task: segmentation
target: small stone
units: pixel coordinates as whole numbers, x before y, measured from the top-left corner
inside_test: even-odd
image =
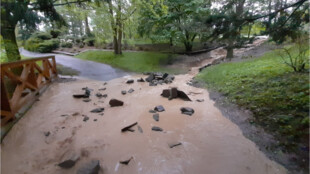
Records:
[[[104,108],[102,106],[101,108],[97,108],[90,111],[90,112],[95,113],[99,113],[104,111]]]
[[[61,117],[63,117],[70,116],[68,114],[62,114]]]
[[[62,129],[65,129],[65,127],[62,127]]]
[[[128,165],[132,158],[133,160],[133,157],[132,157],[131,156],[128,160],[120,161],[121,164]]]
[[[123,91],[122,89],[121,94],[125,95],[127,93],[124,89]]]
[[[100,93],[96,93],[96,95],[98,98],[102,98],[104,96]]]
[[[149,113],[156,113],[156,111],[154,110],[149,110]]]
[[[107,85],[109,83],[105,82],[104,83],[103,85]]]
[[[159,105],[155,107],[154,110],[160,112],[161,112],[165,111],[164,107],[161,105]]]
[[[111,99],[109,102],[110,106],[113,107],[119,106],[123,106],[124,102],[116,99]]]
[[[154,131],[163,131],[163,129],[159,127],[155,126],[153,126],[152,129]]]
[[[88,116],[84,116],[83,121],[85,122],[90,119],[89,118]]]
[[[182,143],[178,142],[180,143],[174,143],[168,145],[170,146],[168,147],[173,148],[177,146],[182,145]]]
[[[158,122],[159,120],[159,114],[157,113],[155,114],[153,114],[153,119]]]
[[[141,78],[136,81],[138,82],[144,82],[146,81],[142,78]]]
[[[47,138],[50,134],[50,131],[46,132],[44,132],[44,134]]]
[[[194,109],[193,109],[189,107],[183,107],[180,109],[183,115],[184,114],[191,116],[194,112]]]
[[[107,98],[109,96],[107,94],[103,94],[103,96],[101,97]]]
[[[92,100],[88,98],[89,99],[84,99],[83,102],[90,102]]]
[[[68,169],[73,167],[79,159],[80,157],[79,155],[75,154],[74,153],[71,157],[59,163],[58,166],[62,168]]]
[[[96,119],[92,120],[96,122],[98,120]]]
[[[155,76],[154,78],[154,74],[150,74],[145,80],[145,81],[150,82],[153,80],[154,80]]]
[[[97,90],[102,91],[106,90],[106,88],[105,88],[101,88]]]
[[[204,102],[204,99],[198,99],[195,101],[200,102]]]
[[[138,131],[141,133],[143,133],[143,130],[138,124],[137,128],[138,126]]]
[[[98,114],[101,116],[102,116],[105,114],[103,113]]]
[[[72,114],[72,116],[76,116],[80,114],[79,112],[76,112]]]
[[[121,133],[122,132],[130,131],[133,132],[131,128],[139,123],[136,122],[132,124],[121,129]]]
[[[134,88],[133,90],[132,88],[128,90],[128,93],[130,93],[134,92]]]
[[[98,174],[100,169],[100,164],[99,160],[93,160],[88,163],[84,165],[80,168],[78,169],[77,174]]]
[[[133,81],[135,80],[131,79],[126,82],[127,84],[131,84],[135,82]]]
[[[76,98],[88,98],[90,96],[83,94],[74,94],[73,97]]]

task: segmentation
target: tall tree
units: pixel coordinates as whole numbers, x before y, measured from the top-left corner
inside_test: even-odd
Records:
[[[54,7],[57,6],[66,5],[75,3],[79,3],[89,1],[87,0],[68,1],[52,0],[36,0],[32,1],[28,0],[23,1],[17,0],[1,0],[1,34],[3,38],[5,50],[9,61],[15,61],[21,59],[16,40],[15,29],[18,22],[22,21],[26,25],[30,25],[34,26],[39,23],[40,19],[37,12],[43,12],[44,16],[52,21],[57,21],[59,25],[66,23],[61,16],[57,13]]]

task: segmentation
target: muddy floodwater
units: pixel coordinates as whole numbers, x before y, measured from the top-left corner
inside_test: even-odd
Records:
[[[210,99],[207,90],[196,88],[185,84],[192,77],[188,75],[178,75],[172,84],[159,85],[154,87],[142,82],[135,82],[140,77],[146,77],[142,76],[128,76],[112,80],[105,85],[101,81],[84,80],[62,83],[54,83],[49,88],[32,107],[18,122],[4,139],[1,145],[2,149],[2,157],[1,166],[2,174],[56,174],[75,173],[84,164],[93,159],[99,160],[101,168],[99,173],[154,174],[277,174],[287,173],[285,168],[265,156],[254,143],[243,136],[239,127],[223,116]],[[162,90],[171,87],[176,87],[188,94],[193,101],[191,102],[178,99],[169,100],[160,95]],[[56,165],[69,153],[80,154],[80,159],[71,169],[63,169]],[[88,86],[91,90],[91,102],[83,102],[83,99],[74,99],[71,95],[82,92],[81,88]],[[160,104],[165,108],[165,112],[159,112],[159,122],[155,121],[149,110]],[[135,125],[134,132],[121,132],[122,128],[136,122],[143,130],[142,134]],[[125,105],[118,107],[109,107],[109,101],[112,97],[123,101]],[[181,114],[180,107],[192,107],[196,112],[191,116]],[[104,106],[104,115],[89,112],[93,109]],[[108,94],[108,98],[99,98],[94,95],[98,92]],[[154,125],[163,129],[162,133],[150,130]],[[134,88],[134,92],[121,95],[122,90],[127,90]],[[126,160],[132,158],[128,165],[120,164],[119,161]],[[126,84],[127,79],[135,79],[134,84]],[[169,144],[183,143],[180,145],[170,149]],[[204,99],[204,102],[197,102],[196,99]],[[90,119],[84,122],[85,115]],[[98,90],[105,87],[107,90]],[[49,131],[48,137],[44,134]]]

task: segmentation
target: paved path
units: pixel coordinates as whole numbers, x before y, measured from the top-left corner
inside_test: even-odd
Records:
[[[111,67],[111,66],[106,64],[83,60],[69,56],[64,55],[60,54],[50,54],[36,53],[21,49],[20,51],[22,55],[26,56],[27,57],[38,57],[51,55],[55,55],[56,61],[57,63],[71,68],[76,70],[80,72],[79,76],[82,77],[96,80],[105,81],[121,77],[122,77],[129,74],[128,73],[122,70],[115,68]]]

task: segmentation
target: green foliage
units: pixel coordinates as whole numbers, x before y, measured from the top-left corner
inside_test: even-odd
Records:
[[[52,38],[52,35],[50,33],[44,32],[37,32],[35,33],[30,37],[43,40],[48,40]]]
[[[164,72],[178,72],[178,70],[176,69],[171,69],[165,68],[162,66],[166,65],[174,59],[175,59],[175,56],[166,54],[150,52],[124,52],[123,55],[114,55],[113,52],[109,51],[88,51],[80,54],[76,56],[78,58],[109,64],[116,67],[131,71],[138,72],[155,72],[159,71]]]
[[[52,37],[53,38],[57,38],[61,35],[62,31],[58,29],[52,29],[54,30],[50,30],[50,34]]]
[[[61,47],[68,48],[72,48],[73,44],[70,42],[64,42],[60,44]]]
[[[89,37],[91,38],[87,38],[83,41],[86,45],[90,46],[94,46],[95,44],[96,39],[93,37]]]
[[[309,119],[307,119],[309,115],[309,77],[307,73],[295,73],[287,66],[283,62],[277,51],[272,51],[259,58],[249,61],[234,63],[225,63],[207,68],[198,75],[197,79],[205,82],[207,87],[217,91],[225,95],[230,101],[248,109],[254,113],[255,120],[253,122],[263,126],[267,130],[276,134],[280,140],[282,145],[291,150],[296,146],[295,142],[306,143],[305,137],[308,137]],[[309,69],[309,64],[305,67]]]
[[[30,51],[45,53],[48,53],[52,51],[53,50],[57,49],[59,46],[59,40],[57,39],[44,40],[37,38],[35,38],[31,37],[26,41],[25,48],[26,49]]]

